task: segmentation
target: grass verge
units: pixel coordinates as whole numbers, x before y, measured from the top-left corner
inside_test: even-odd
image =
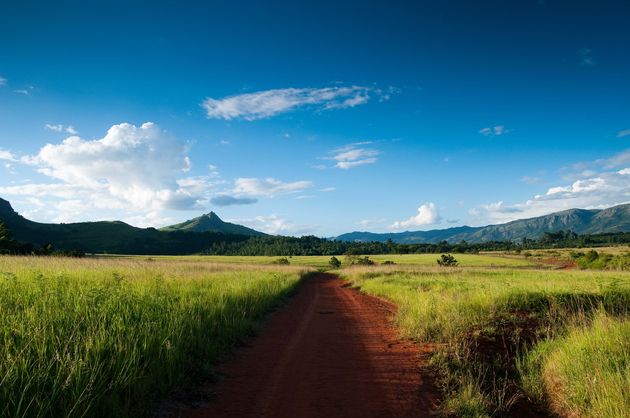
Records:
[[[466,269],[459,268],[403,269],[396,267],[363,268],[346,269],[341,273],[364,292],[392,300],[399,308],[396,321],[403,334],[422,342],[438,343],[432,361],[445,395],[442,411],[445,415],[465,417],[504,416],[521,416],[519,411],[533,407],[527,403],[528,393],[523,388],[518,359],[532,347],[542,341],[552,341],[565,335],[579,317],[583,323],[590,323],[595,313],[602,311],[619,318],[628,318],[630,306],[630,275],[626,273],[566,271]]]
[[[306,270],[292,267],[254,268],[171,261],[64,259],[16,257],[0,257],[0,416],[13,417],[141,416],[149,413],[151,401],[176,386],[210,374],[215,359],[246,336],[254,332],[260,319],[295,289]]]

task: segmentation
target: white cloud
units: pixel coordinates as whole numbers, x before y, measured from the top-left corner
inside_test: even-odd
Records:
[[[390,227],[393,229],[400,229],[407,228],[415,226],[419,226],[430,225],[438,223],[441,219],[437,206],[431,202],[427,202],[419,207],[416,215],[411,217],[406,220],[402,221],[397,221]]]
[[[630,168],[624,168],[616,171],[607,171],[601,172],[594,176],[577,180],[565,185],[551,187],[543,194],[537,195],[523,203],[519,203],[512,205],[505,205],[502,201],[473,208],[468,212],[477,219],[477,223],[501,223],[519,219],[540,216],[559,211],[575,208],[602,208],[630,202]]]
[[[115,211],[126,219],[144,219],[148,222],[152,220],[165,219],[160,212],[166,210],[200,209],[200,202],[206,202],[213,187],[221,183],[216,170],[207,176],[181,177],[190,167],[190,161],[187,155],[187,146],[151,122],[138,126],[124,123],[111,127],[102,139],[85,140],[77,136],[71,136],[58,144],[47,144],[35,155],[20,158],[20,162],[33,166],[39,172],[51,178],[55,182],[0,187],[0,195],[46,198],[49,211],[38,213],[48,220],[63,219],[63,221],[93,219],[97,216],[110,216]]]
[[[15,155],[10,152],[11,151],[4,150],[0,148],[0,160],[16,161],[16,159]]]
[[[239,219],[231,219],[230,222],[241,224],[265,233],[275,235],[295,235],[297,236],[312,233],[316,226],[302,225],[295,224],[275,214],[268,216],[256,216],[255,218]]]
[[[287,183],[271,178],[262,179],[254,178],[237,178],[235,181],[234,193],[255,196],[260,196],[273,197],[277,195],[296,192],[309,188],[313,185],[311,181],[299,181]]]
[[[314,107],[325,110],[347,108],[354,107],[368,102],[371,94],[383,97],[380,91],[366,87],[356,86],[348,87],[296,88],[275,89],[231,96],[219,99],[207,98],[201,103],[209,118],[230,120],[235,119],[244,119],[249,121],[267,118],[283,113],[289,112],[304,107]]]
[[[242,197],[237,197],[225,194],[221,194],[211,198],[210,202],[214,205],[222,207],[228,206],[239,205],[247,205],[257,203],[258,199],[254,198]]]
[[[54,131],[57,132],[65,132],[71,134],[69,135],[74,135],[78,134],[78,131],[71,125],[65,126],[62,124],[45,124],[44,128],[48,130]]]
[[[508,133],[511,132],[502,125],[496,125],[498,126],[488,127],[483,128],[478,132],[481,134],[485,136],[500,136]]]
[[[17,89],[13,90],[14,93],[28,96],[34,90],[34,86],[27,86],[26,88],[22,89]]]
[[[0,86],[2,86],[6,85],[8,80],[5,78],[1,76],[0,77]]]
[[[348,169],[357,167],[363,165],[376,163],[378,159],[377,156],[380,155],[380,151],[373,149],[358,147],[361,145],[369,144],[371,142],[362,142],[349,145],[345,147],[339,148],[332,151],[334,155],[330,158],[336,161],[335,167],[341,169]]]
[[[621,137],[630,136],[630,129],[626,129],[626,130],[619,131],[617,134],[617,137]]]
[[[323,188],[318,191],[322,192],[331,192],[336,191],[336,188],[334,187],[325,187],[327,188]]]

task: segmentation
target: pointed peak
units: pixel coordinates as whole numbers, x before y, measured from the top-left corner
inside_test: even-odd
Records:
[[[0,213],[15,213],[15,212],[10,203],[10,202],[4,199],[0,198]]]
[[[221,218],[214,212],[212,211],[208,213],[204,216],[212,220],[221,220]]]

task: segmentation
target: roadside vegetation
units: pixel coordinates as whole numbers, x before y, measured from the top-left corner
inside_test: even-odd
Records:
[[[403,335],[434,347],[431,362],[445,396],[441,409],[444,415],[467,417],[502,416],[518,416],[525,411],[552,411],[562,416],[629,417],[628,398],[630,391],[630,345],[627,332],[630,309],[630,274],[621,272],[605,272],[570,270],[520,270],[506,269],[379,266],[375,267],[355,267],[342,270],[342,275],[366,293],[389,299],[398,306],[396,321]]]
[[[137,259],[81,259],[1,256],[0,261],[0,417],[77,417],[88,416],[117,417],[150,415],[150,402],[172,389],[212,375],[213,362],[245,337],[255,332],[259,320],[294,290],[308,269],[288,266],[240,266],[173,260]]]

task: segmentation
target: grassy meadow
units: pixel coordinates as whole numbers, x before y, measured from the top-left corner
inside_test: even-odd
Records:
[[[98,256],[107,259],[125,258],[138,259],[173,260],[197,262],[260,265],[272,265],[281,257],[269,256],[204,256],[200,255],[186,256],[115,256]],[[522,257],[511,257],[500,254],[477,255],[471,254],[457,254],[456,258],[462,267],[511,267],[516,268],[533,266],[532,262]],[[406,254],[400,255],[388,254],[386,255],[369,255],[369,258],[377,263],[382,263],[386,261],[392,261],[398,265],[413,266],[435,266],[439,254]],[[286,258],[292,266],[307,266],[315,268],[328,268],[331,256],[291,256]],[[336,256],[342,263],[342,267],[347,267],[346,257],[341,255]]]
[[[189,260],[132,258],[86,259],[15,257],[0,257],[0,417],[28,417],[137,416],[150,415],[152,400],[173,388],[211,375],[213,362],[246,336],[254,332],[260,319],[294,290],[308,269],[302,267],[230,265]]]
[[[474,417],[495,416],[519,416],[519,408],[538,408],[556,413],[560,416],[630,417],[630,343],[628,337],[630,306],[630,274],[626,272],[564,270],[464,268],[378,266],[350,268],[342,271],[342,275],[366,293],[391,300],[399,307],[395,321],[405,336],[436,347],[431,360],[445,395],[442,412],[450,416]]]
[[[280,257],[162,256],[104,256],[75,259],[51,257],[16,257],[0,256],[0,416],[17,417],[148,416],[154,401],[174,389],[211,376],[215,360],[256,330],[262,318],[298,287],[300,280],[311,271],[328,267],[329,256],[289,257],[290,266],[273,264]],[[630,417],[630,273],[621,271],[553,270],[532,262],[531,258],[492,254],[477,255],[457,254],[458,267],[437,267],[437,254],[370,255],[375,262],[394,261],[395,265],[349,266],[346,257],[338,256],[342,264],[339,274],[366,293],[389,299],[399,307],[395,320],[403,335],[434,347],[431,362],[445,397],[440,409],[445,415],[467,417],[518,416],[519,408],[538,408],[561,416]]]

